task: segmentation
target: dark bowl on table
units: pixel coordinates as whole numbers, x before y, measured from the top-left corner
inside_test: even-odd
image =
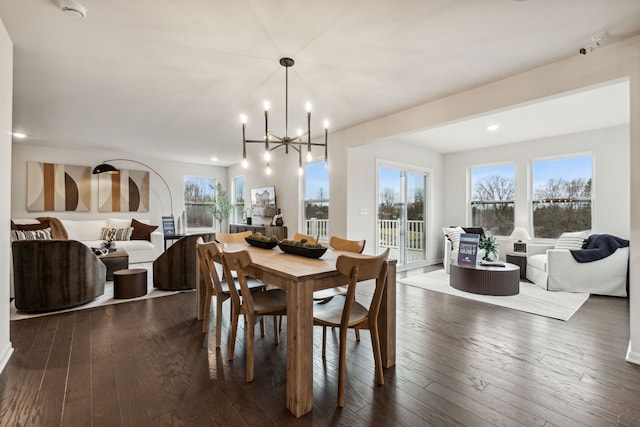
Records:
[[[256,240],[248,238],[245,238],[246,242],[252,246],[253,246],[266,249],[272,249],[276,246],[278,245],[278,241],[260,240]]]
[[[278,245],[281,250],[286,253],[303,256],[310,258],[320,258],[327,251],[327,247],[316,248],[312,248],[295,245],[290,245],[280,242]]]

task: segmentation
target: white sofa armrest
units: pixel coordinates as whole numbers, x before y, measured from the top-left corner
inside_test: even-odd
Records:
[[[450,272],[451,255],[452,251],[452,243],[449,239],[445,237],[444,242],[445,240],[444,249],[444,256],[443,263],[445,272],[448,273]]]
[[[585,292],[603,295],[627,297],[626,285],[627,281],[627,270],[629,255],[629,248],[618,248],[612,255],[600,260],[586,263],[578,263],[569,250],[547,250],[548,290],[558,290],[574,292]]]
[[[545,254],[547,250],[553,249],[554,245],[552,244],[530,243],[526,245],[527,251],[527,256],[543,254]]]
[[[164,250],[164,236],[163,232],[159,231],[155,231],[150,234],[150,241],[153,246],[153,253],[154,251],[153,259],[155,260]]]

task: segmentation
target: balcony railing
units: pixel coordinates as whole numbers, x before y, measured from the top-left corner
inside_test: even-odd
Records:
[[[312,218],[305,221],[305,234],[312,236],[319,236],[319,239],[324,240],[329,240],[329,219],[322,219]]]
[[[379,247],[399,248],[400,244],[400,235],[399,220],[378,220],[379,232]],[[424,220],[406,220],[405,241],[405,248],[412,250],[423,250],[425,238],[424,231]]]

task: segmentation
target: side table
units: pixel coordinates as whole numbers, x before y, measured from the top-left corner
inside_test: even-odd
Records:
[[[514,252],[508,252],[506,255],[506,262],[519,266],[520,270],[520,279],[526,279],[527,255],[526,253]]]

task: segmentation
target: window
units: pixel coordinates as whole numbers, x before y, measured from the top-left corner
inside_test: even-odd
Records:
[[[576,157],[532,162],[532,176],[533,190],[532,203],[534,236],[540,238],[557,238],[564,232],[579,231],[591,229],[592,177],[592,156],[587,156]]]
[[[510,235],[513,229],[514,221],[514,205],[515,189],[514,184],[515,168],[512,164],[471,169],[471,198],[470,202],[472,225],[486,228],[492,235],[505,236]]]
[[[329,235],[329,171],[326,169],[324,161],[318,161],[305,164],[304,177],[304,223],[302,232],[306,234],[314,236],[319,235],[320,239],[328,239]]]
[[[244,208],[245,200],[244,202],[245,192],[245,181],[244,177],[238,177],[233,179],[233,198],[232,202],[233,208],[233,218],[235,223],[239,224],[244,222],[243,219]]]
[[[215,182],[214,178],[194,177],[185,176],[184,181],[184,197],[186,213],[186,223],[187,228],[213,228],[213,218],[211,210],[214,200],[214,192]]]

